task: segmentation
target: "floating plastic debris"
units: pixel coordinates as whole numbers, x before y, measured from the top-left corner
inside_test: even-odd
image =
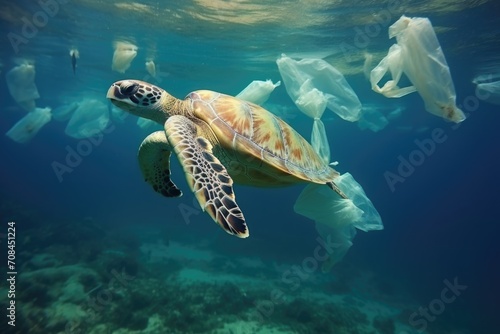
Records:
[[[130,43],[126,42],[118,41],[113,42],[114,49],[114,53],[112,63],[112,70],[116,71],[120,73],[124,73],[130,66],[132,61],[136,57],[138,48],[134,45]]]
[[[38,132],[41,128],[51,120],[51,108],[47,107],[45,108],[37,108],[33,111],[30,112],[16,123],[6,134],[10,138],[14,141],[21,143],[25,143],[30,141]]]
[[[273,92],[276,87],[280,86],[281,80],[274,84],[271,80],[262,81],[256,80],[251,82],[248,86],[239,93],[236,97],[246,101],[261,105],[266,102],[269,98],[271,93]]]
[[[493,75],[480,75],[474,78],[473,83],[476,84],[476,95],[479,99],[493,104],[500,105],[500,86],[499,75]]]
[[[76,102],[71,103],[63,105],[56,108],[52,111],[52,117],[57,121],[65,121],[69,120],[78,107],[80,105]]]
[[[288,94],[300,110],[314,120],[311,141],[313,147],[327,164],[330,159],[330,149],[323,123],[321,118],[326,108],[328,108],[345,120],[352,121],[356,121],[360,118],[361,104],[357,96],[354,92],[341,73],[328,63],[321,59],[303,59],[297,62],[283,54],[277,61],[278,68],[282,77]]]
[[[28,111],[34,111],[36,107],[35,100],[40,97],[39,93],[34,81],[35,77],[35,66],[32,64],[25,63],[12,68],[6,75],[6,79],[9,92],[15,101],[23,108]]]
[[[351,245],[357,229],[364,231],[382,230],[383,226],[381,218],[379,214],[367,196],[359,183],[354,179],[350,173],[344,173],[334,180],[336,185],[347,195],[348,199],[341,198],[338,194],[324,185],[310,184],[305,188],[299,196],[294,206],[294,211],[306,217],[315,221],[318,233],[324,238],[332,238],[334,242],[337,246],[322,271],[327,271],[336,263],[342,259]]]
[[[154,79],[156,76],[156,68],[155,64],[153,60],[148,60],[150,61],[146,61],[145,65],[146,69],[150,76],[151,75]]]
[[[107,105],[104,103],[94,99],[90,99],[88,100],[84,100],[79,103],[78,107],[74,112],[66,127],[65,132],[68,136],[78,139],[88,138],[101,132],[105,129],[109,122],[109,113]]]
[[[465,118],[464,114],[456,105],[456,93],[447,62],[429,19],[425,18],[409,18],[404,15],[389,28],[389,38],[396,37],[397,43],[391,46],[386,57],[371,71],[370,79],[373,90],[387,97],[399,98],[417,90],[424,101],[426,111],[456,123],[462,122]],[[413,85],[408,87],[400,88],[398,84],[404,72]],[[381,88],[378,84],[389,70],[392,79],[387,81]]]

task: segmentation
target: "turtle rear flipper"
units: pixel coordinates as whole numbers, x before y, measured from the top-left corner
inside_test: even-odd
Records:
[[[170,117],[165,124],[165,131],[169,142],[176,153],[185,172],[188,183],[195,195],[202,209],[208,213],[227,233],[235,235],[241,238],[245,238],[249,235],[243,214],[235,200],[235,196],[232,188],[233,181],[224,166],[212,152],[212,145],[207,139],[198,135],[197,130],[199,126],[184,116],[176,115]]]
[[[146,137],[139,148],[138,157],[141,171],[145,179],[153,188],[157,192],[167,197],[178,197],[182,196],[182,191],[170,180],[170,164],[171,148],[163,131],[157,131]]]

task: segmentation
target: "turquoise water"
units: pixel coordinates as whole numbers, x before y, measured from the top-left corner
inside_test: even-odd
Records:
[[[62,105],[94,99],[112,111],[105,95],[110,85],[117,80],[135,79],[153,82],[180,99],[196,89],[208,89],[235,96],[254,80],[282,80],[276,61],[283,53],[295,59],[322,58],[342,73],[364,106],[375,106],[387,117],[388,125],[376,132],[345,121],[327,109],[323,118],[331,150],[331,160],[340,162],[335,168],[356,178],[383,218],[384,231],[358,232],[346,256],[327,273],[322,273],[315,255],[318,234],[312,221],[293,212],[293,206],[304,185],[266,189],[235,185],[234,189],[252,235],[244,240],[228,235],[201,212],[184,179],[180,165],[172,158],[172,177],[185,196],[168,200],[155,193],[143,180],[137,161],[138,146],[152,130],[137,126],[137,117],[130,115],[122,120],[113,117],[103,132],[91,140],[72,138],[65,133],[68,121],[50,120],[29,142],[21,144],[4,135],[0,139],[0,203],[2,270],[8,278],[8,222],[15,222],[15,296],[9,297],[10,285],[1,285],[2,333],[390,333],[495,333],[500,273],[498,265],[498,196],[494,190],[499,189],[498,105],[485,101],[472,81],[479,75],[499,77],[497,3],[493,1],[391,1],[387,2],[337,1],[120,1],[4,1],[0,5],[1,46],[0,51],[0,132],[5,133],[27,113],[9,92],[6,74],[18,64],[33,64],[36,73],[34,81],[39,93],[35,106],[55,110]],[[457,126],[425,111],[422,99],[415,94],[391,100],[373,92],[364,72],[366,55],[373,55],[372,68],[383,58],[394,41],[388,39],[387,30],[401,15],[430,18],[449,66],[457,95],[457,104],[468,116]],[[313,121],[298,110],[281,83],[263,106],[274,111],[309,140]],[[111,69],[116,40],[136,45],[137,54],[124,74]],[[8,305],[15,299],[15,327],[10,324]],[[144,64],[152,59],[157,67],[154,78]],[[403,182],[390,183],[387,172],[402,176]],[[433,149],[423,150],[418,143],[434,141]],[[70,50],[79,50],[74,69]],[[414,161],[406,170],[401,161]],[[54,166],[67,166],[63,173]]]

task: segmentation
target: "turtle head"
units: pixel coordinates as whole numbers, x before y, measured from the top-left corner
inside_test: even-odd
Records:
[[[164,107],[165,98],[173,98],[166,91],[156,86],[149,83],[137,80],[122,80],[114,83],[111,86],[108,90],[106,97],[115,105],[120,108],[137,116],[153,120],[161,124],[165,122],[168,117],[168,114]]]

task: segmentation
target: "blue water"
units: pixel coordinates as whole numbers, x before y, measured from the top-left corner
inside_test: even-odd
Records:
[[[16,222],[16,251],[17,279],[15,328],[2,314],[2,333],[255,333],[496,333],[500,275],[498,261],[500,165],[498,106],[477,99],[472,79],[479,74],[498,74],[500,68],[497,14],[500,6],[494,1],[400,1],[385,3],[310,1],[177,1],[110,2],[70,0],[51,5],[35,33],[27,34],[22,25],[44,15],[39,3],[33,1],[1,2],[0,33],[0,133],[6,133],[26,112],[10,97],[4,75],[22,59],[36,64],[37,106],[57,108],[68,96],[96,96],[104,102],[107,89],[115,81],[127,78],[149,80],[144,61],[154,57],[158,73],[155,83],[180,98],[197,89],[211,89],[235,96],[253,80],[281,80],[275,60],[283,53],[295,58],[323,58],[343,73],[362,103],[405,107],[402,116],[377,133],[361,129],[326,110],[325,124],[334,160],[340,161],[337,170],[353,174],[382,216],[384,231],[358,232],[346,257],[326,275],[315,269],[306,277],[294,276],[300,284],[291,284],[282,276],[291,266],[300,266],[317,246],[313,222],[293,212],[293,205],[303,186],[280,189],[262,189],[235,185],[235,192],[251,231],[250,239],[241,240],[226,234],[194,203],[178,162],[173,158],[172,176],[185,195],[175,200],[158,196],[142,179],[135,154],[147,132],[136,125],[136,116],[129,116],[124,123],[116,122],[72,171],[58,178],[52,167],[54,162],[64,163],[69,149],[77,149],[82,141],[65,135],[66,122],[51,121],[26,145],[0,135],[0,206],[1,236],[5,237],[8,221]],[[422,99],[416,94],[391,101],[373,92],[363,74],[364,52],[372,53],[378,62],[394,41],[387,39],[387,28],[402,15],[430,18],[448,62],[457,94],[457,103],[469,117],[457,127],[425,111]],[[446,137],[404,181],[391,188],[384,175],[397,172],[400,161],[419,148],[414,142],[429,139],[437,128]],[[113,40],[127,40],[138,46],[138,55],[125,73],[112,72]],[[308,139],[313,122],[297,110],[284,119]],[[282,84],[271,94],[270,103],[294,107]],[[7,315],[8,288],[0,285],[0,307]],[[134,279],[113,285],[107,283],[123,270]],[[74,75],[68,51],[76,47],[80,54]],[[275,289],[283,290],[286,297],[268,305]],[[2,271],[6,273],[7,247],[2,239]],[[353,53],[342,52],[341,44],[353,46]],[[449,284],[463,286],[452,296]],[[13,33],[25,39],[17,44],[12,42]],[[361,41],[359,31],[368,31],[370,36]],[[191,213],[187,221],[181,213]]]

